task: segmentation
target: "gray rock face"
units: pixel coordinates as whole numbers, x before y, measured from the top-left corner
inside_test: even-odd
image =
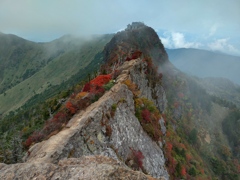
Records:
[[[141,60],[138,60],[133,67],[130,68],[129,73],[131,79],[134,83],[138,85],[138,87],[141,92],[141,96],[143,96],[154,102],[155,104],[162,113],[164,112],[167,106],[167,100],[166,95],[164,89],[160,84],[156,84],[153,89],[151,86],[150,88],[150,83],[147,78],[145,73],[147,65],[145,62],[141,62]]]
[[[164,135],[165,135],[167,130],[165,126],[165,122],[163,118],[162,117],[159,121],[159,122],[161,126],[161,130]]]
[[[138,120],[135,116],[133,111],[129,107],[128,109],[128,104],[124,103],[119,105],[116,111],[113,119],[111,119],[112,123],[111,124],[113,132],[110,139],[110,143],[117,151],[119,156],[126,162],[128,156],[131,152],[130,148],[141,151],[144,157],[143,162],[143,166],[146,171],[154,177],[159,177],[163,176],[167,178],[168,175],[164,166],[165,161],[163,153],[160,147],[154,142],[151,139],[143,130]]]
[[[140,180],[155,180],[139,171],[134,171],[121,165],[121,164],[114,160],[110,158],[103,156],[89,156],[87,157],[82,157],[77,159],[73,158],[61,160],[58,164],[46,163],[22,163],[10,165],[0,164],[0,179],[5,180],[27,180],[31,179],[42,180],[65,180],[69,179],[73,180],[77,180],[81,179],[90,180],[94,179],[103,180],[112,179],[110,180],[120,179],[124,180],[128,179],[135,180],[133,179]]]
[[[36,144],[29,149],[28,156],[26,154],[24,167],[30,167],[30,171],[43,172],[49,168],[58,171],[54,175],[48,178],[58,177],[58,174],[63,170],[55,164],[61,163],[63,159],[70,158],[80,158],[84,156],[95,155],[100,155],[110,157],[114,161],[113,159],[127,169],[125,164],[131,155],[132,150],[142,153],[143,157],[142,162],[143,171],[155,178],[159,178],[170,179],[165,166],[165,159],[162,150],[160,146],[161,142],[157,143],[152,140],[144,131],[135,115],[135,110],[133,94],[126,85],[121,82],[127,79],[131,79],[138,87],[144,97],[154,101],[157,107],[162,111],[164,111],[166,104],[165,94],[163,88],[159,85],[155,86],[155,89],[151,89],[148,85],[148,81],[144,72],[146,65],[141,59],[126,62],[119,68],[122,72],[117,79],[115,85],[96,102],[92,104],[85,110],[77,114],[70,120],[65,129],[61,131],[47,140]],[[43,165],[43,170],[34,169],[35,163]],[[65,171],[75,171],[75,165],[74,168],[66,167]],[[161,126],[162,132],[166,129],[163,123],[159,122]],[[97,176],[100,172],[92,168],[92,170]],[[12,165],[12,168],[20,167],[20,165]],[[153,98],[154,92],[157,98]],[[78,176],[70,176],[74,179]],[[30,174],[29,177],[36,177]],[[67,159],[63,162],[69,162]],[[77,175],[83,171],[80,170]]]

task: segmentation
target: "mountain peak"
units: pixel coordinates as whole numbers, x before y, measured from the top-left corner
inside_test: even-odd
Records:
[[[134,22],[131,24],[129,24],[125,30],[117,33],[112,39],[105,47],[104,51],[105,61],[106,62],[108,66],[114,65],[116,62],[121,62],[125,60],[132,52],[138,51],[142,52],[143,56],[147,57],[151,57],[151,58],[153,62],[156,66],[169,62],[168,60],[168,56],[161,41],[158,36],[154,29],[145,25],[144,23],[140,22]]]
[[[128,24],[126,29],[124,30],[135,30],[143,27],[147,27],[146,26],[143,22],[132,22],[132,24]]]

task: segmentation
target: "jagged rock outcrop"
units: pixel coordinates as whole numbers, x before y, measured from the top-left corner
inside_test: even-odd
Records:
[[[160,145],[152,140],[144,131],[135,115],[133,94],[123,82],[125,80],[129,78],[138,85],[139,89],[142,90],[142,95],[153,100],[152,93],[155,89],[151,90],[147,85],[147,81],[145,76],[144,69],[147,65],[140,59],[126,62],[119,68],[122,72],[117,79],[116,85],[108,92],[96,102],[91,105],[85,110],[74,116],[68,124],[66,128],[46,141],[36,144],[30,149],[26,158],[26,162],[51,163],[58,163],[59,160],[72,157],[77,158],[86,155],[102,155],[114,158],[119,161],[125,162],[131,154],[131,148],[141,151],[144,157],[143,162],[144,170],[152,176],[157,178],[164,177],[168,180],[168,174],[165,168],[165,159],[162,151]],[[160,104],[161,108],[165,106],[164,99],[158,98],[155,101],[156,105]],[[112,109],[113,105],[117,106],[113,116]],[[142,72],[138,70],[141,65],[142,69]],[[165,96],[162,90],[163,94],[159,97]],[[156,87],[157,91],[161,91]]]
[[[33,162],[31,163],[22,163],[10,165],[0,164],[0,179],[21,179],[28,180],[26,179],[51,180],[64,180],[68,179],[75,180],[83,179],[87,180],[94,179],[103,180],[112,179],[110,180],[118,179],[127,180],[127,179],[131,180],[135,179],[142,180],[152,180],[156,179],[146,175],[141,172],[134,171],[124,166],[115,160],[104,156],[89,156],[87,157],[82,157],[77,159],[73,158],[61,160],[58,164]]]

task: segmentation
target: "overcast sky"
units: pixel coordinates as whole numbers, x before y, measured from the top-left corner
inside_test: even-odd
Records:
[[[112,33],[125,28],[126,25],[134,21],[139,21],[143,22],[147,25],[152,27],[156,30],[165,46],[171,48],[189,47],[214,50],[236,55],[240,55],[240,0],[0,0],[0,31],[4,33],[10,33],[15,34],[29,40],[40,42],[49,41],[59,37],[65,34],[77,34],[81,35],[94,34]]]

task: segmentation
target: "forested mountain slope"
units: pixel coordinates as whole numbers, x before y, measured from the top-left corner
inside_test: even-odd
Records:
[[[7,112],[15,110],[23,105],[28,100],[35,95],[40,94],[54,86],[62,84],[78,73],[78,80],[75,78],[74,83],[81,79],[81,73],[94,59],[97,53],[101,52],[104,46],[110,39],[112,35],[98,36],[94,36],[90,38],[80,38],[69,35],[48,43],[37,43],[31,42],[12,35],[7,35],[1,34],[0,39],[1,46],[0,53],[0,65],[1,69],[0,74],[0,113],[4,114]]]

